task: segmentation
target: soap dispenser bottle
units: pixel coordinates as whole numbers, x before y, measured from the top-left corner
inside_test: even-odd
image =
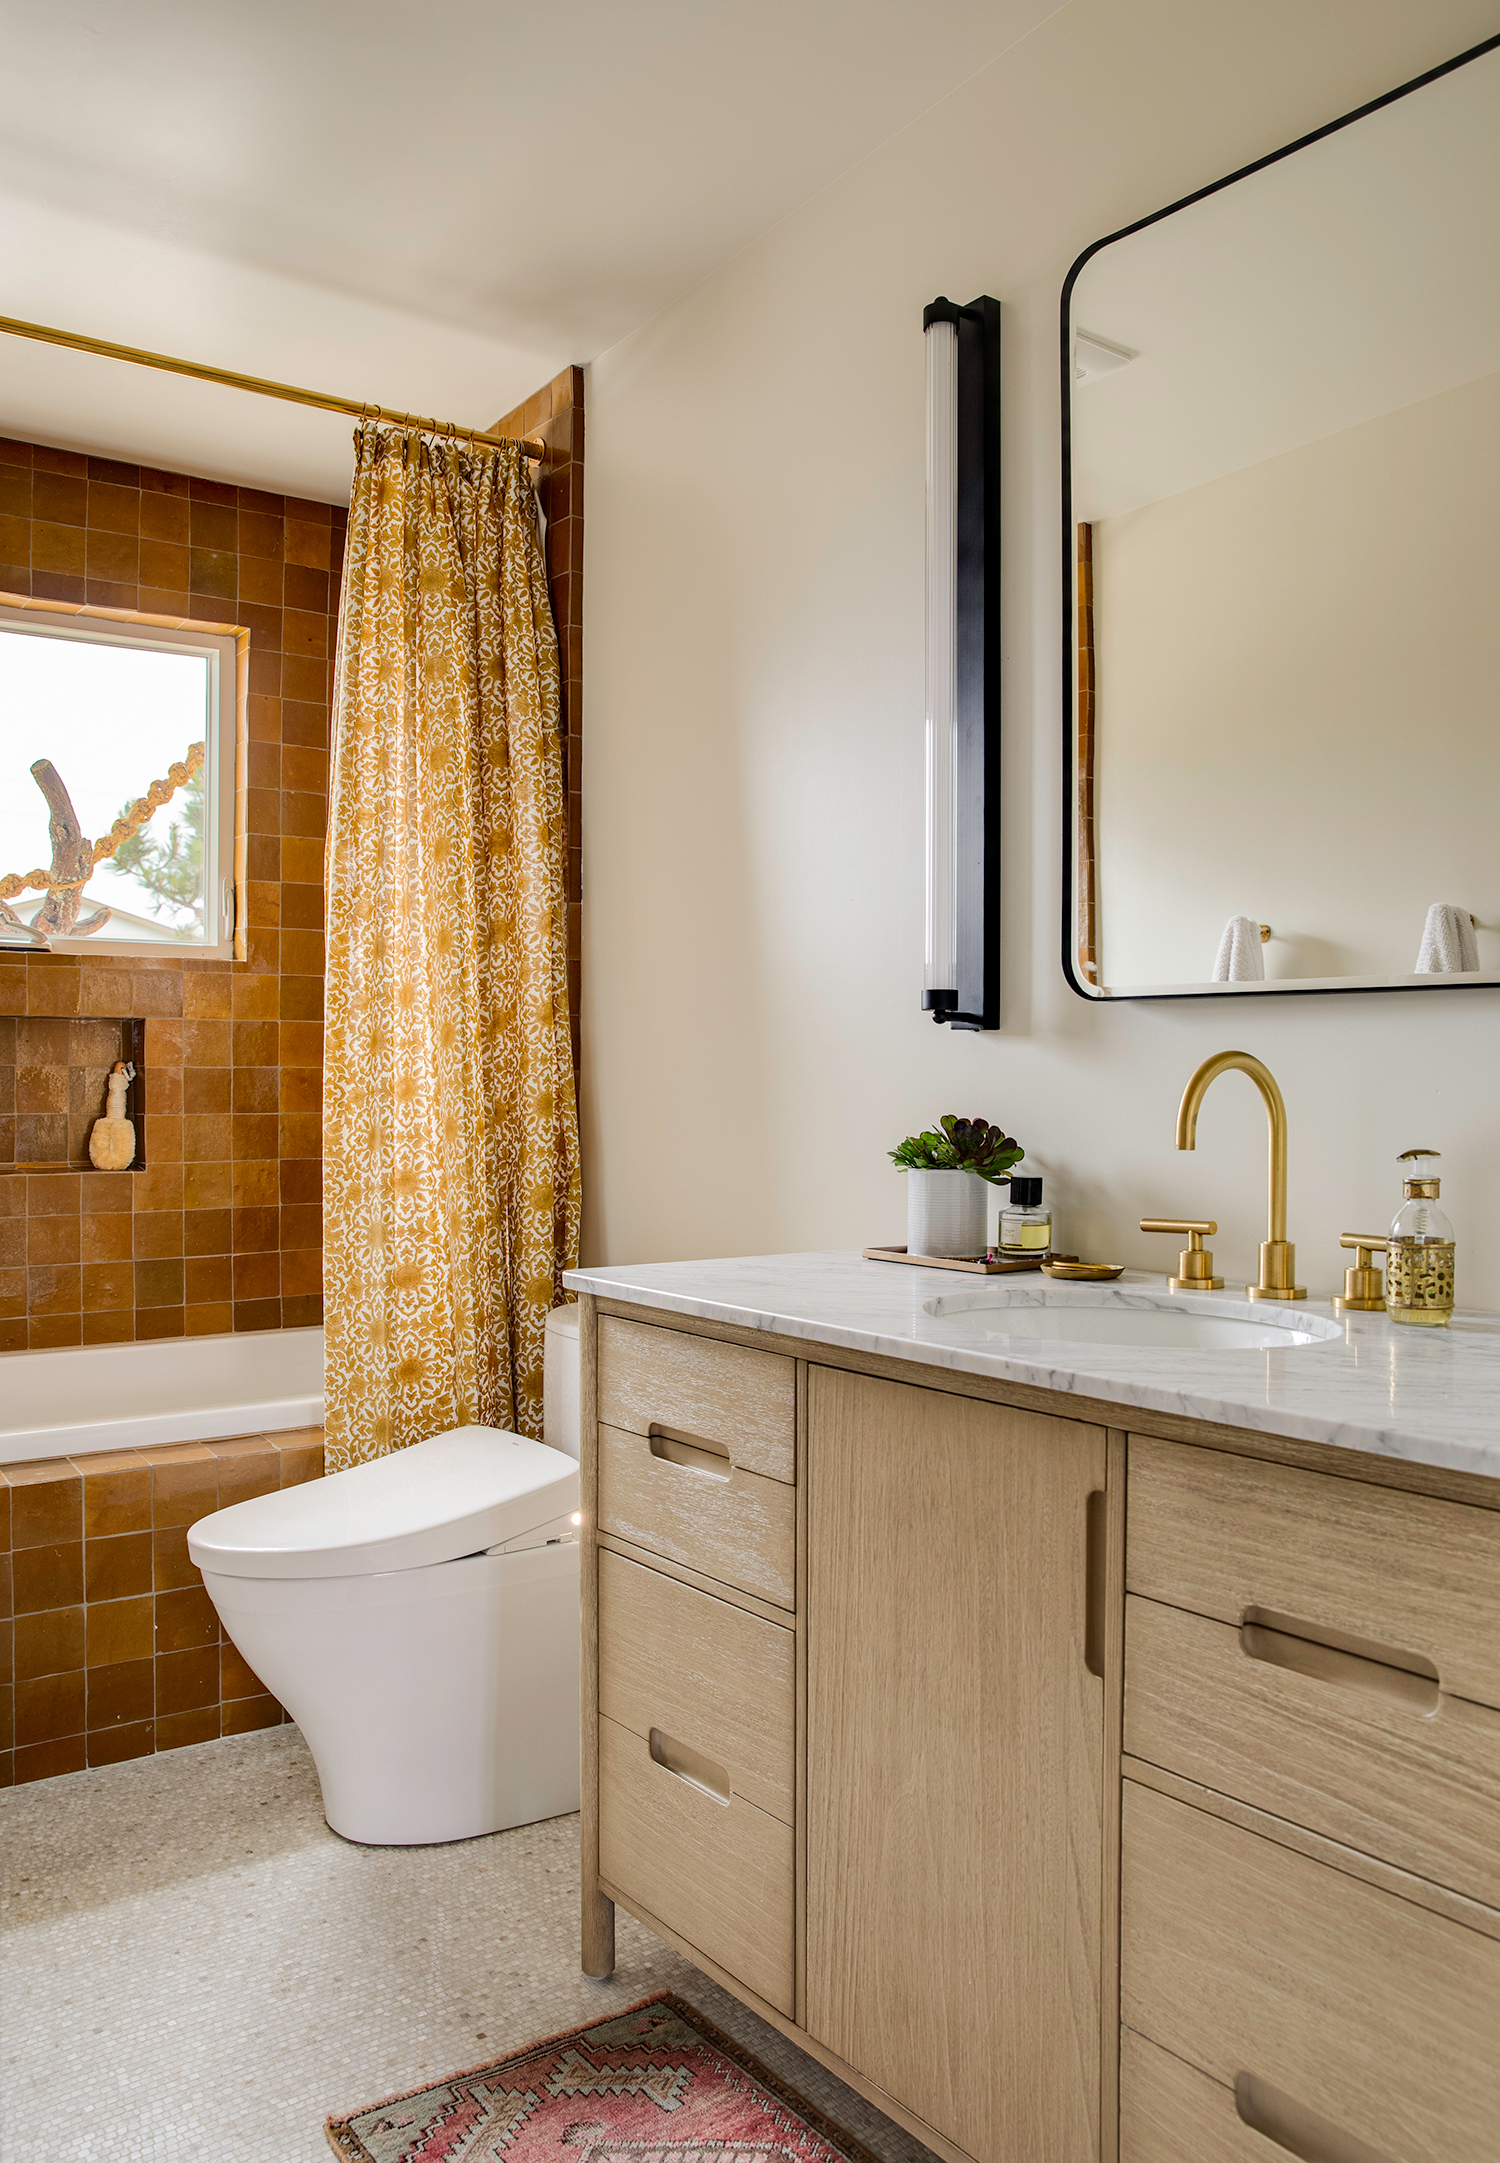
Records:
[[[1455,1248],[1452,1224],[1438,1205],[1440,1182],[1434,1170],[1441,1158],[1436,1150],[1405,1151],[1398,1160],[1403,1168],[1403,1205],[1392,1222],[1387,1251],[1386,1310],[1392,1322],[1430,1326],[1448,1326],[1453,1312],[1455,1296]]]

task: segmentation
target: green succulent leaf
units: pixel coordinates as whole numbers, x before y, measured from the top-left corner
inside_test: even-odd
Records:
[[[1001,1128],[981,1118],[965,1118],[949,1114],[941,1116],[938,1133],[930,1130],[905,1138],[889,1155],[899,1169],[955,1169],[973,1172],[994,1184],[1007,1180],[1012,1167],[1024,1157],[1024,1148]]]

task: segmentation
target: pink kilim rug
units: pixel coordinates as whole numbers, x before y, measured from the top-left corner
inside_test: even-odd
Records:
[[[504,2059],[326,2122],[328,2144],[345,2163],[549,2163],[874,2163],[865,2151],[676,1997],[663,1993],[623,2013],[551,2038]]]

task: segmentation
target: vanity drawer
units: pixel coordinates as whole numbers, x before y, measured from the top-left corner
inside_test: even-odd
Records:
[[[1127,1589],[1232,1624],[1257,1622],[1397,1666],[1424,1670],[1450,1695],[1500,1708],[1500,1513],[1210,1450],[1131,1436],[1129,1451]]]
[[[1340,2131],[1346,2146],[1291,2147],[1291,2153],[1356,2156],[1363,2141],[1374,2163],[1500,2163],[1500,1942],[1128,1780],[1123,1787],[1121,1976],[1123,2024],[1232,2090],[1241,2079],[1269,2114],[1301,2111]]]
[[[723,1455],[742,1470],[791,1484],[796,1478],[796,1399],[794,1358],[605,1315],[600,1318],[598,1337],[598,1417],[605,1424],[648,1437],[658,1434]]]
[[[715,1768],[713,1783],[791,1825],[795,1799],[795,1640],[793,1632],[604,1549],[599,1556],[599,1704],[601,1713],[645,1740],[656,1730],[676,1746],[694,1752]]]
[[[1132,1595],[1126,1601],[1125,1751],[1500,1909],[1500,1711],[1443,1694],[1431,1679],[1270,1630],[1246,1629]]]
[[[1278,2152],[1239,2116],[1233,2091],[1127,2029],[1121,2033],[1119,2163],[1272,2163]]]
[[[647,1911],[782,2013],[793,2013],[794,1834],[791,1827],[732,1794],[727,1803],[655,1759],[647,1742],[610,1719],[600,1717],[599,1869],[606,1886]]]
[[[795,1605],[795,1489],[780,1480],[759,1476],[707,1451],[685,1453],[687,1462],[664,1452],[681,1446],[600,1423],[598,1434],[598,1511],[600,1528],[790,1611]]]

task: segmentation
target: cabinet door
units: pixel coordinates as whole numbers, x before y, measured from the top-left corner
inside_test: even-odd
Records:
[[[1098,2143],[1103,1684],[1086,1666],[1088,1496],[1106,1483],[1103,1430],[820,1367],[809,1376],[809,1569],[807,2023],[810,2033],[982,2163],[1093,2163]]]

